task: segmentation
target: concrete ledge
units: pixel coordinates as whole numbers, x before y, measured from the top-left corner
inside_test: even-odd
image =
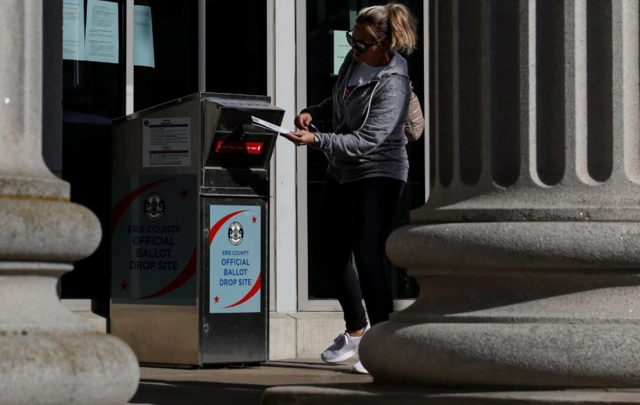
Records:
[[[504,405],[508,404],[529,405],[575,405],[579,404],[596,405],[640,404],[640,390],[590,390],[542,391],[490,391],[448,390],[425,389],[402,386],[393,386],[373,384],[355,384],[348,387],[339,388],[304,386],[297,386],[275,387],[266,390],[262,397],[262,405],[324,405],[329,403],[333,405],[386,405],[390,404],[399,405]]]
[[[269,322],[269,360],[279,359],[296,358],[297,352],[296,323],[296,319],[287,314],[271,313]]]
[[[297,358],[319,358],[321,352],[325,350],[333,341],[336,336],[344,331],[345,326],[342,312],[300,312],[296,313],[270,313],[270,353],[269,360],[275,360]]]
[[[344,332],[344,322],[342,313],[334,312],[305,312],[301,313],[270,313],[270,325],[269,360],[302,359],[319,359],[320,353],[326,349],[338,334]],[[108,333],[108,322],[107,318],[94,313],[88,308],[78,306],[70,308],[74,314],[86,319],[95,324],[101,333]]]

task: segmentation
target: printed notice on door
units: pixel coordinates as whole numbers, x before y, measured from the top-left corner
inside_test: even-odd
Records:
[[[191,118],[187,117],[180,118],[165,118],[143,119],[143,167],[187,167],[191,165]]]
[[[85,61],[119,64],[119,33],[118,28],[119,8],[119,4],[114,2],[97,0],[88,0],[87,5],[87,17],[85,41]]]

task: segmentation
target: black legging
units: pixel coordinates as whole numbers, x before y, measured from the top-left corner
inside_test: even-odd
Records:
[[[393,218],[398,206],[405,182],[394,179],[382,177],[369,178],[348,183],[340,184],[328,175],[325,180],[321,202],[322,236],[323,252],[322,259],[336,288],[337,296],[343,310],[347,330],[354,331],[366,327],[367,322],[362,302],[364,298],[371,325],[388,320],[390,314],[393,310],[393,300],[389,283],[384,267],[385,244],[391,230]],[[350,262],[350,256],[353,252],[358,273],[357,275]]]

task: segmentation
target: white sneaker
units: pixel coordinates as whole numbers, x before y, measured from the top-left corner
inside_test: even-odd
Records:
[[[362,364],[361,361],[356,362],[351,369],[352,372],[358,374],[370,374]]]
[[[322,360],[327,363],[337,363],[342,362],[352,357],[358,353],[358,349],[361,339],[369,328],[368,324],[362,335],[358,337],[350,336],[346,331],[335,338],[333,344],[324,351],[321,355]]]

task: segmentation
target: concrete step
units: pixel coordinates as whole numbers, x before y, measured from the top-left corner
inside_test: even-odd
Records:
[[[269,361],[296,358],[319,359],[320,354],[330,345],[338,334],[344,332],[344,322],[342,312],[301,312],[297,313],[270,313],[270,328]],[[66,306],[75,314],[86,319],[95,324],[100,332],[107,333],[108,329],[108,319],[91,311],[85,303],[75,305],[67,303]]]

